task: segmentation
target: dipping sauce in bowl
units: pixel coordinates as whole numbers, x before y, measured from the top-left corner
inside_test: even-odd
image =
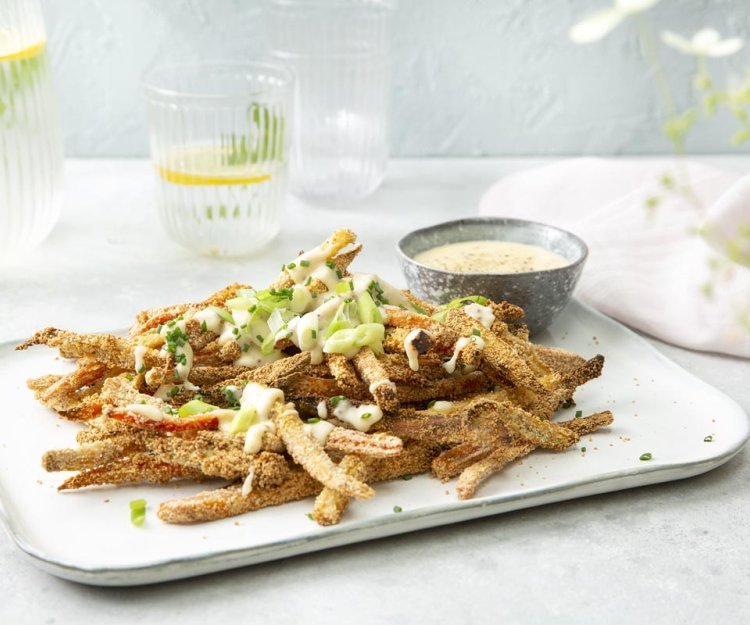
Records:
[[[571,263],[567,259],[556,253],[538,246],[507,241],[485,240],[459,242],[437,246],[414,255],[414,261],[428,266],[448,271],[466,273],[519,273],[559,268]]]
[[[544,330],[562,310],[569,300],[583,268],[587,255],[587,244],[574,234],[547,224],[503,217],[474,217],[438,224],[410,232],[399,241],[397,248],[401,265],[408,286],[418,297],[437,304],[445,304],[464,297],[480,295],[497,302],[507,301],[524,308],[526,323],[532,333]]]

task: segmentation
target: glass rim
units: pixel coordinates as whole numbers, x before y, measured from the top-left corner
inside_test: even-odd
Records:
[[[285,67],[281,64],[263,61],[243,61],[207,60],[182,63],[172,63],[155,66],[146,72],[142,78],[142,88],[147,98],[175,98],[212,101],[223,101],[244,100],[249,97],[254,97],[276,93],[291,92],[295,79],[294,75]],[[221,70],[232,69],[243,69],[260,74],[266,73],[281,81],[270,89],[251,90],[241,94],[213,93],[209,91],[191,90],[163,86],[154,79],[160,74],[204,70],[212,68]]]

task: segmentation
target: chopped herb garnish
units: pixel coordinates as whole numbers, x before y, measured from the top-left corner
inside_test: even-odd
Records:
[[[128,380],[129,381],[133,381],[134,377],[132,374],[127,374],[126,377]]]
[[[309,267],[310,265],[310,261],[308,260],[303,260],[305,259],[301,260],[300,261],[300,266],[305,267]]]
[[[182,390],[180,386],[173,386],[167,393],[167,395],[171,398],[172,398],[179,394]]]
[[[575,418],[581,418],[583,415],[583,411],[581,410],[577,410],[575,413]]]
[[[407,473],[402,476],[402,479],[406,481],[411,480],[413,477],[413,475]]]
[[[312,278],[313,277],[309,276],[308,277],[304,284],[305,286],[309,286],[312,282]]]
[[[139,527],[143,525],[145,520],[146,506],[147,505],[146,500],[142,499],[130,501],[130,516],[132,524]]]
[[[330,402],[333,407],[337,406],[341,401],[345,401],[347,397],[340,395],[336,395],[338,396],[333,396],[330,398]]]
[[[412,304],[412,306],[416,312],[418,312],[419,314],[426,315],[427,314],[425,310],[421,307],[415,304]]]
[[[472,335],[475,336],[481,336],[481,333],[479,329],[475,328],[473,329],[472,330]]]
[[[648,461],[652,459],[652,453],[648,452],[641,454],[641,457],[640,455],[639,460],[644,461]]]
[[[170,328],[175,326],[177,322],[174,320],[170,320],[172,321],[167,322],[167,326],[170,327]]]
[[[281,268],[281,270],[282,272],[286,270],[286,266],[284,263]]]
[[[311,336],[313,339],[317,339],[317,330],[313,329],[311,331]]]
[[[243,352],[247,352],[250,348],[250,344],[248,343],[246,343],[242,345],[242,350]]]
[[[207,322],[204,320],[203,320],[200,325],[201,330],[204,332],[205,332],[208,330],[207,326]]]
[[[582,452],[585,453],[587,449],[586,448],[584,445],[581,449]]]
[[[571,397],[570,399],[564,400],[566,401],[562,404],[562,408],[567,409],[571,408],[571,407],[575,406],[575,403]]]
[[[402,508],[399,506],[394,506],[393,508],[393,512],[396,513],[400,513],[402,512]]]
[[[435,405],[437,400],[434,400],[434,399],[428,402],[427,408],[431,408]]]
[[[341,279],[343,277],[343,273],[340,270],[336,269],[336,274],[338,279]]]
[[[308,418],[306,422],[309,424],[314,424],[319,422],[322,420],[318,417],[311,417],[313,418]]]
[[[312,292],[311,295],[312,299],[317,299],[318,295],[318,293],[316,292]]]
[[[289,270],[296,268],[296,263],[292,262],[287,265],[287,269],[291,269]]]
[[[368,412],[367,413],[363,413],[360,418],[363,420],[366,420],[371,418],[372,417],[372,413]]]
[[[333,262],[331,261],[326,261],[326,266],[331,269],[335,269],[335,266]]]
[[[145,364],[142,364],[137,370],[136,372],[140,374],[142,374],[146,372],[146,368]]]
[[[311,513],[307,513],[306,515],[308,519],[313,520],[313,517]]]
[[[262,335],[258,334],[255,338],[260,342],[263,343],[265,339],[264,338]]]
[[[704,442],[713,442],[713,440],[714,440],[712,435],[709,435],[703,438]]]

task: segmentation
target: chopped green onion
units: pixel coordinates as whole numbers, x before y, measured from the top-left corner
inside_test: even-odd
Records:
[[[307,280],[306,280],[304,285],[307,286],[309,286],[312,282],[312,277],[310,276],[308,276]]]
[[[359,318],[362,323],[383,323],[383,318],[372,297],[369,292],[365,291],[357,297],[357,311]]]
[[[431,408],[435,406],[437,400],[434,399],[430,401],[429,402],[427,406],[429,408]]]
[[[234,417],[230,426],[230,434],[234,434],[247,431],[252,424],[256,421],[258,415],[256,409],[252,407],[240,409]]]
[[[313,418],[308,418],[306,422],[309,424],[314,424],[319,422],[322,420],[318,417],[311,417]]]
[[[402,512],[402,508],[399,506],[394,506],[393,508],[393,512],[396,513],[400,513]]]
[[[310,265],[310,261],[308,260],[303,260],[305,259],[301,260],[300,261],[300,265],[303,267],[309,267]]]
[[[145,364],[143,364],[137,369],[136,373],[141,374],[145,373],[146,369],[146,368]]]
[[[334,407],[338,405],[338,403],[342,401],[346,401],[347,397],[340,395],[336,396],[332,396],[330,399],[330,404]]]
[[[583,411],[581,410],[577,410],[575,413],[575,418],[581,418],[583,415]]]
[[[481,332],[479,329],[475,328],[473,329],[472,330],[472,335],[475,336],[481,336]]]
[[[572,398],[565,400],[562,405],[563,410],[564,409],[568,409],[576,405]]]
[[[292,262],[288,264],[287,265],[287,269],[291,270],[292,269],[296,268],[296,263]]]
[[[134,376],[133,375],[128,373],[126,376],[126,378],[129,380],[127,381],[132,381],[134,380]]]
[[[234,320],[232,316],[229,312],[222,308],[216,306],[212,306],[211,309],[223,320],[233,325],[235,324]]]
[[[372,417],[372,413],[368,412],[367,413],[363,413],[360,418],[363,420],[366,420],[371,418]]]
[[[335,285],[334,289],[337,294],[344,294],[349,292],[353,290],[350,282],[340,282]]]
[[[263,343],[265,339],[262,335],[258,334],[257,334],[255,338],[261,343]]]
[[[343,273],[340,270],[336,269],[335,272],[337,276],[338,279],[340,279],[343,277]]]
[[[413,477],[413,475],[407,473],[402,476],[402,479],[406,481],[411,480]]]
[[[200,325],[201,330],[205,333],[208,329],[206,320],[203,320]]]
[[[644,461],[648,461],[652,459],[652,453],[648,452],[644,453],[639,457],[639,460]]]
[[[218,409],[218,406],[212,405],[198,399],[194,399],[180,406],[178,411],[178,415],[183,418],[205,413]]]
[[[133,525],[140,527],[144,524],[147,503],[145,499],[131,500],[129,504],[130,508],[130,520]]]
[[[317,330],[313,329],[311,329],[311,336],[313,339],[317,339]]]
[[[331,261],[326,261],[326,266],[331,269],[335,269],[335,266],[333,262]]]
[[[709,435],[703,438],[704,442],[713,442],[713,436],[711,435]]]
[[[584,454],[587,450],[585,446],[584,445],[581,449],[581,450]]]

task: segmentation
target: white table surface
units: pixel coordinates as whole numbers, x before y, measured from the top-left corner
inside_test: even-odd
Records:
[[[652,623],[741,623],[750,615],[750,463],[747,449],[721,469],[687,480],[571,501],[198,578],[149,587],[117,589],[87,587],[60,580],[35,569],[5,535],[0,534],[0,623],[178,623],[186,625],[216,622],[317,623],[498,623],[563,622]],[[474,213],[481,193],[502,174],[544,162],[537,159],[423,159],[392,161],[385,185],[371,198],[349,209],[329,209],[289,198],[286,232],[256,257],[240,261],[196,258],[164,237],[155,211],[150,168],[146,160],[72,160],[67,163],[65,212],[50,238],[18,269],[0,269],[0,342],[20,338],[47,324],[89,332],[126,327],[137,310],[197,298],[235,280],[263,285],[274,277],[282,260],[322,239],[336,227],[351,226],[366,245],[357,263],[398,284],[402,282],[392,247],[400,236],[413,228]],[[750,412],[750,365],[744,360],[692,352],[652,341],[662,352],[738,401]],[[750,157],[709,159],[735,169],[750,170]],[[22,419],[22,415],[3,415],[5,419]]]

